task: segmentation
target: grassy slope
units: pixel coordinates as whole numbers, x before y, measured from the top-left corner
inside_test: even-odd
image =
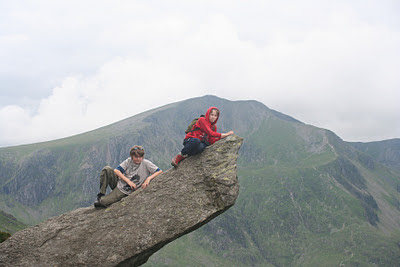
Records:
[[[212,97],[204,97],[167,106],[89,133],[51,142],[0,150],[0,156],[11,155],[18,164],[31,154],[34,158],[38,150],[51,151],[57,160],[55,167],[57,175],[55,190],[37,207],[26,207],[4,195],[0,196],[0,205],[12,206],[13,212],[28,222],[58,214],[90,202],[98,183],[95,173],[108,160],[112,159],[111,165],[118,162],[133,142],[143,144],[149,152],[146,156],[158,163],[161,168],[168,169],[170,157],[181,148],[181,133],[193,117],[200,115],[208,106],[217,105],[224,113],[218,125],[221,132],[233,129],[246,140],[241,150],[238,165],[238,174],[241,186],[240,195],[234,207],[202,228],[171,243],[149,259],[148,266],[227,266],[272,265],[317,266],[322,262],[325,266],[341,264],[369,266],[375,263],[384,266],[399,260],[399,250],[396,244],[400,239],[396,229],[397,224],[390,218],[400,218],[397,211],[400,197],[391,185],[400,182],[386,168],[353,151],[348,151],[347,145],[328,131],[305,125],[285,115],[272,111],[256,101],[244,101],[232,102]],[[374,214],[380,217],[376,228],[369,223],[367,210],[374,222]],[[365,192],[371,191],[380,209],[375,208]],[[345,170],[355,177],[343,174],[339,170]],[[148,136],[158,136],[154,140]],[[99,157],[108,153],[108,157]]]
[[[5,148],[0,148],[0,168],[2,172],[0,176],[0,186],[4,192],[5,187],[17,187],[16,194],[0,194],[0,209],[13,215],[20,220],[30,225],[36,224],[45,219],[79,207],[91,205],[98,187],[98,173],[104,165],[116,165],[118,160],[127,156],[120,151],[128,151],[133,139],[138,136],[137,131],[149,125],[142,120],[154,112],[148,111],[126,120],[86,133],[53,141]],[[27,195],[44,195],[46,190],[50,191],[44,199],[31,197],[23,202],[14,200],[23,198],[22,194]],[[108,158],[105,155],[110,153],[109,149],[110,145],[114,148],[113,155]]]
[[[19,221],[14,217],[13,216],[2,211],[0,211],[0,231],[4,232],[11,233],[11,234],[27,227],[26,225]]]
[[[377,162],[381,163],[389,167],[398,172],[396,173],[400,175],[400,140],[398,137],[397,139],[393,139],[376,142],[369,142],[365,143],[355,142],[350,142],[348,143],[371,157]]]
[[[218,259],[226,259],[224,265],[247,266],[251,265],[274,266],[336,266],[343,264],[350,266],[390,266],[400,260],[400,254],[398,244],[400,236],[391,226],[391,236],[382,231],[389,223],[383,222],[385,226],[374,227],[368,221],[365,203],[354,194],[349,193],[344,187],[344,181],[334,179],[325,166],[337,167],[338,153],[333,147],[338,140],[332,141],[329,132],[290,122],[273,119],[264,121],[257,130],[246,137],[239,162],[238,174],[241,184],[240,195],[234,207],[218,218],[198,231],[167,246],[151,258],[145,266],[157,266],[168,263],[175,266],[191,266],[192,258],[198,258],[203,255],[202,260],[217,267],[220,263]],[[370,185],[385,169],[378,166],[372,172],[359,164]],[[341,168],[353,170],[350,160],[340,160]],[[385,203],[397,201],[398,196],[393,192]],[[184,256],[177,261],[169,256],[178,254]],[[361,181],[346,181],[353,184],[358,182],[362,185]],[[378,203],[382,202],[380,198],[376,198]],[[207,254],[206,248],[212,248]],[[394,178],[387,173],[387,177]]]

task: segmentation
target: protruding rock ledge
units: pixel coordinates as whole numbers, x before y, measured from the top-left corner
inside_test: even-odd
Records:
[[[198,228],[234,205],[239,192],[239,188],[236,172],[236,164],[238,151],[243,141],[241,137],[233,135],[219,141],[209,147],[201,154],[188,158],[181,162],[177,169],[171,169],[154,179],[148,188],[144,190],[139,190],[130,196],[106,209],[95,209],[91,207],[78,209],[50,219],[38,225],[23,230],[14,234],[11,238],[0,244],[0,266],[136,266],[144,263],[154,253],[168,243],[181,236]]]

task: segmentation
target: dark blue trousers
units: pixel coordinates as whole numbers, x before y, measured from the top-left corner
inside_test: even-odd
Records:
[[[206,148],[207,144],[196,138],[186,138],[183,143],[184,147],[181,151],[181,154],[190,156],[195,155],[200,153]]]

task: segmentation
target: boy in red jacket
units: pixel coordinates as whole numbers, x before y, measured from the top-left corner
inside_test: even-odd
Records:
[[[204,117],[200,117],[197,122],[193,125],[192,130],[186,134],[183,144],[184,146],[180,153],[173,158],[171,164],[175,167],[177,167],[180,161],[189,156],[195,155],[201,153],[205,148],[205,147],[214,143],[222,138],[224,138],[234,133],[233,131],[226,133],[218,133],[216,124],[218,120],[220,112],[217,107],[210,107],[207,111]]]

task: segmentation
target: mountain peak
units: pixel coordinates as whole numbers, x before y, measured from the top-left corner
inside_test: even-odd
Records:
[[[139,189],[129,196],[105,209],[81,208],[50,219],[42,223],[15,233],[11,238],[0,244],[0,265],[5,266],[53,266],[57,265],[70,266],[108,266],[123,265],[136,266],[144,263],[155,252],[171,241],[202,226],[232,206],[235,202],[239,192],[239,187],[236,172],[236,164],[238,152],[244,138],[233,135],[219,141],[209,147],[201,154],[187,158],[175,169],[171,169],[156,178],[145,190]]]

